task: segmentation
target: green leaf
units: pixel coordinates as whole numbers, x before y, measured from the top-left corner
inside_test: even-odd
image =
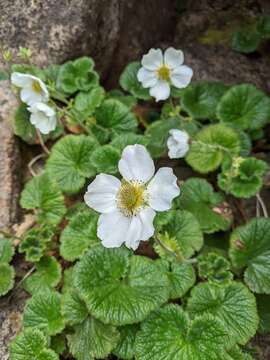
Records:
[[[1,273],[0,280],[0,296],[2,296],[6,294],[13,288],[14,284],[15,272],[13,266],[10,265],[6,263],[0,263],[0,275]]]
[[[179,117],[171,117],[171,118],[159,120],[154,122],[146,129],[145,134],[147,138],[148,144],[148,149],[152,156],[156,158],[164,155],[167,151],[167,140],[169,136],[169,131],[172,129],[179,129],[187,131],[191,135],[196,132],[197,128],[190,122],[186,122]]]
[[[111,142],[110,144],[115,148],[121,153],[123,153],[122,152],[126,146],[131,145],[138,144],[147,145],[147,140],[145,136],[133,133],[125,133],[127,134],[122,134],[114,137]]]
[[[270,329],[270,296],[268,295],[260,294],[262,295],[256,295],[256,299],[258,312],[260,320],[259,324],[259,328],[258,331],[263,334],[269,333]]]
[[[79,90],[84,91],[88,91],[92,88],[98,86],[99,78],[98,74],[93,70],[94,64],[93,60],[88,57],[82,57],[73,61],[69,61],[60,66],[57,78],[57,88],[63,91],[68,94],[72,94]]]
[[[26,185],[24,189],[21,194],[20,204],[23,208],[36,210],[38,215],[38,222],[47,222],[51,224],[56,225],[60,222],[66,210],[64,203],[64,198],[56,183],[49,177],[48,173],[46,172],[41,175],[35,177],[30,180]]]
[[[62,354],[66,349],[66,342],[65,335],[63,334],[59,334],[61,335],[58,335],[51,337],[50,345],[52,349],[53,350],[58,354]]]
[[[91,314],[98,319],[106,323],[117,325],[122,325],[134,323],[141,321],[152,311],[156,309],[168,299],[169,293],[168,281],[166,275],[161,271],[159,266],[151,259],[140,256],[133,256],[126,248],[114,249],[101,248],[92,249],[84,255],[75,270],[75,285],[80,296],[86,303]]]
[[[0,264],[3,263],[8,263],[11,261],[15,251],[13,246],[11,240],[4,238],[1,237],[1,234],[0,237]]]
[[[93,318],[88,317],[82,324],[75,326],[75,330],[74,334],[67,336],[69,348],[72,355],[78,360],[91,360],[103,358],[110,354],[110,353],[117,343],[119,338],[119,334],[116,328],[111,325],[106,325],[99,321]]]
[[[97,173],[101,173],[114,174],[118,173],[118,163],[121,157],[121,153],[116,148],[109,144],[107,144],[100,147],[93,151],[91,159],[92,160],[92,164],[95,168],[97,172]]]
[[[222,321],[230,336],[229,342],[232,346],[236,343],[244,345],[249,339],[255,335],[258,324],[258,318],[255,297],[244,285],[238,282],[231,282],[222,286],[211,283],[203,283],[196,286],[191,292],[191,296],[188,301],[187,308],[188,312],[193,316],[205,314],[213,315],[221,321]]]
[[[191,144],[190,149],[185,159],[190,166],[195,170],[203,174],[216,170],[221,164],[226,156],[233,155],[237,155],[240,150],[240,141],[238,136],[236,132],[231,128],[223,124],[215,124],[204,128],[199,132],[195,136]]]
[[[59,283],[61,279],[61,266],[54,257],[50,256],[44,256],[39,262],[35,264],[36,268],[36,271],[24,281],[24,287],[28,292],[32,294],[36,294],[37,292],[47,288],[51,288],[56,287]]]
[[[170,210],[167,214],[167,220],[161,228],[161,232],[167,232],[170,237],[175,237],[178,247],[178,252],[183,256],[187,258],[191,257],[195,252],[200,250],[203,244],[203,235],[199,224],[197,220],[190,212],[183,210]]]
[[[9,78],[9,77],[8,73],[4,71],[0,71],[0,81],[8,80]]]
[[[30,114],[27,109],[27,105],[21,103],[17,109],[15,113],[14,120],[14,133],[26,142],[30,144],[35,144],[36,142],[36,130],[34,126],[30,123]]]
[[[100,241],[97,237],[97,221],[98,217],[95,212],[87,209],[86,211],[80,212],[73,216],[70,222],[65,228],[61,235],[60,240],[61,243],[60,248],[60,254],[64,259],[69,261],[73,261],[81,257],[88,248],[98,246],[100,245]]]
[[[56,143],[53,147],[49,158],[47,162],[46,168],[52,178],[54,178],[58,183],[63,192],[70,194],[75,194],[84,186],[86,178],[94,176],[96,173],[91,161],[91,156],[93,151],[98,145],[97,141],[92,137],[84,135],[67,135]]]
[[[180,207],[192,213],[196,217],[200,224],[202,231],[206,233],[211,233],[222,230],[226,231],[229,227],[232,221],[232,214],[228,204],[224,202],[224,199],[221,193],[215,192],[211,184],[204,179],[196,178],[190,178],[181,186],[181,196],[179,197]]]
[[[248,54],[253,52],[256,51],[259,46],[261,42],[261,36],[260,32],[252,27],[253,28],[246,27],[245,28],[240,30],[233,33],[232,40],[232,49],[238,52]]]
[[[269,97],[259,90],[254,85],[248,84],[243,84],[231,87],[222,98],[217,109],[217,114],[219,119],[224,122],[233,124],[240,129],[259,129],[266,125],[269,119],[270,113],[270,102]]]
[[[228,360],[254,360],[252,356],[249,354],[245,352],[243,352],[237,345],[232,348],[233,349],[228,350],[228,354],[229,356]]]
[[[59,358],[57,354],[53,350],[47,349],[47,340],[43,333],[37,329],[33,329],[24,329],[12,342],[10,346],[10,360],[58,360]]]
[[[85,303],[79,297],[77,293],[74,289],[69,289],[71,290],[66,291],[64,295],[62,296],[61,307],[61,311],[66,323],[70,325],[80,324],[81,323],[88,317],[89,313]]]
[[[149,89],[147,89],[143,88],[141,84],[138,80],[137,78],[137,74],[141,66],[142,65],[138,62],[133,62],[129,64],[128,64],[122,73],[120,77],[120,86],[126,91],[130,93],[136,98],[143,100],[148,100],[152,97],[149,94]]]
[[[255,195],[259,191],[263,184],[263,176],[267,169],[267,163],[261,160],[259,160],[253,157],[247,158],[236,158],[223,164],[222,173],[218,175],[218,184],[221,189],[228,193],[232,194],[236,197],[244,198],[248,198]]]
[[[113,349],[113,354],[118,357],[117,358],[126,360],[130,360],[134,359],[135,355],[135,339],[139,328],[137,324],[132,324],[134,325],[129,325],[123,326],[119,328],[118,329],[120,333],[120,339],[116,347],[116,348]]]
[[[226,91],[229,87],[219,82],[209,82],[203,81],[195,84],[191,85],[184,89],[183,93],[181,97],[181,104],[184,110],[190,114],[193,118],[204,119],[215,119],[216,115],[216,108],[221,97]]]
[[[270,294],[270,219],[259,218],[257,219],[252,219],[248,224],[239,227],[235,229],[231,236],[229,254],[233,264],[237,269],[241,269],[245,268],[244,279],[245,282],[253,292]]]
[[[211,316],[206,314],[191,321],[188,316],[179,305],[170,304],[153,313],[147,320],[143,322],[136,338],[135,350],[137,360],[192,360],[224,360],[225,356],[224,348],[227,338],[225,330],[221,322]]]
[[[207,279],[209,282],[213,282],[221,284],[227,283],[233,279],[233,275],[230,271],[230,262],[225,258],[215,253],[209,253],[198,257],[198,269],[199,277],[203,279]]]
[[[60,312],[60,301],[61,297],[60,294],[55,291],[48,290],[44,290],[34,294],[32,298],[27,301],[24,312],[23,319],[23,324],[25,328],[40,328],[46,334],[51,335],[55,335],[61,332],[64,328],[64,322]]]
[[[268,15],[263,15],[259,20],[257,26],[257,28],[261,35],[264,39],[270,39],[270,16]]]
[[[137,100],[134,96],[130,95],[125,95],[124,92],[118,89],[114,89],[106,93],[109,98],[112,98],[118,100],[128,107],[130,109],[131,109],[136,106],[137,102]]]
[[[104,98],[105,94],[104,90],[103,88],[99,86],[94,88],[87,92],[81,92],[76,95],[75,100],[75,109],[81,113],[82,113],[83,117],[86,118],[94,113],[95,109],[99,106],[100,106]]]

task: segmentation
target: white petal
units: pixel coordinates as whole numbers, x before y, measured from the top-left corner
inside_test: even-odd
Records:
[[[149,70],[157,70],[163,63],[163,55],[161,50],[159,49],[150,49],[148,53],[145,55],[143,57],[141,62],[143,67],[144,67]]]
[[[182,131],[177,129],[173,129],[169,131],[170,135],[167,141],[167,145],[169,150],[168,154],[171,159],[184,157],[189,150],[189,135],[184,131]]]
[[[170,95],[170,88],[169,84],[165,81],[161,80],[159,80],[155,86],[150,88],[150,95],[152,96],[157,100],[155,101],[166,100]]]
[[[167,167],[163,167],[158,170],[155,176],[148,185],[147,189],[149,196],[149,204],[154,210],[161,211],[170,210],[172,203],[171,205],[173,199],[180,194],[180,190],[177,184],[177,178],[173,173],[172,169]]]
[[[183,88],[187,87],[190,82],[193,75],[193,72],[191,68],[187,66],[183,65],[173,70],[171,74],[171,81],[174,86],[178,88]]]
[[[138,80],[141,82],[143,87],[146,88],[154,86],[157,82],[158,80],[157,73],[154,71],[150,71],[142,67],[141,67],[138,72],[137,75]]]
[[[39,129],[42,134],[47,134],[54,130],[56,128],[57,122],[55,110],[46,104],[45,104],[38,102],[27,108],[31,112],[30,121],[37,129]]]
[[[33,90],[31,86],[25,86],[27,87],[23,87],[20,93],[20,97],[23,102],[31,106],[32,105],[38,102],[41,102],[42,100],[42,95],[38,93],[37,93]]]
[[[147,240],[154,235],[155,229],[153,225],[153,221],[156,214],[154,210],[149,207],[144,209],[137,215],[140,219],[142,224],[142,231],[140,236],[140,240],[144,240],[143,241]]]
[[[16,85],[18,87],[24,87],[28,85],[31,85],[32,81],[32,77],[30,75],[22,73],[17,72],[13,72],[11,75],[11,80],[12,84]]]
[[[125,241],[128,230],[131,222],[131,218],[124,216],[118,209],[110,213],[101,214],[98,221],[97,236],[101,239],[103,246],[109,248],[120,247]]]
[[[126,234],[125,235],[125,244],[127,247],[132,249],[135,250],[138,248],[141,237],[142,229],[142,223],[139,217],[138,216],[134,216],[130,218],[130,223]]]
[[[177,50],[172,47],[171,47],[167,49],[164,54],[164,62],[169,68],[173,69],[178,67],[182,65],[184,61],[184,55],[182,51],[181,50]]]
[[[118,164],[119,171],[126,181],[135,180],[140,181],[144,183],[151,179],[154,174],[155,168],[154,163],[150,155],[144,146],[139,144],[129,145],[123,150],[122,156]]]
[[[88,187],[87,191],[84,196],[84,200],[88,206],[99,212],[104,213],[109,213],[116,210],[116,196],[121,184],[120,180],[115,177],[111,175],[103,174],[98,174],[94,180]]]

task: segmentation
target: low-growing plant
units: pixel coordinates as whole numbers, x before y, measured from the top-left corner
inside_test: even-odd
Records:
[[[42,69],[30,64],[12,64],[8,61],[12,85],[21,99],[13,121],[15,134],[29,144],[40,144],[44,152],[30,161],[29,166],[31,178],[27,180],[20,198],[20,207],[35,214],[35,224],[17,240],[18,248],[32,268],[20,283],[30,295],[24,310],[22,329],[10,345],[10,360],[56,360],[60,357],[81,360],[108,358],[110,354],[119,359],[156,360],[251,360],[250,341],[257,331],[265,333],[270,330],[269,311],[270,275],[270,221],[260,192],[268,166],[261,155],[253,152],[253,143],[264,136],[264,128],[270,121],[270,98],[252,84],[229,85],[215,82],[191,82],[193,71],[185,65],[182,51],[169,48],[164,53],[159,49],[151,49],[140,61],[127,65],[120,77],[120,88],[107,92],[101,85],[92,58],[84,57]],[[14,271],[10,263],[14,251],[9,238],[0,240],[0,295],[5,295],[13,285]],[[257,215],[246,214],[242,200],[253,197],[257,202]],[[28,60],[31,54],[27,49],[20,49],[21,58]],[[36,163],[42,159],[46,164],[37,170]],[[237,205],[244,215],[241,219],[236,211]],[[188,177],[182,174],[188,169]]]

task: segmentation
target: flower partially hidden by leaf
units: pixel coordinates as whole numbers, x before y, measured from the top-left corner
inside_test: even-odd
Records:
[[[93,182],[89,185],[84,198],[87,205],[97,211],[101,213],[98,223],[98,228],[97,233],[104,246],[109,248],[118,247],[125,243],[127,247],[137,250],[140,240],[147,241],[154,233],[153,220],[155,216],[155,211],[165,211],[171,208],[172,200],[179,195],[180,191],[177,185],[177,179],[171,168],[166,167],[160,168],[154,177],[155,167],[153,161],[146,149],[143,145],[136,144],[127,146],[124,150],[118,165],[119,171],[123,177],[122,182],[114,176],[103,174],[98,175]]]
[[[233,275],[230,271],[230,264],[228,260],[222,256],[215,253],[209,253],[206,255],[204,255],[198,258],[198,268],[199,276],[204,279],[208,279],[210,283],[211,282],[222,284],[226,283],[233,279]]]
[[[30,117],[30,121],[32,125],[33,125],[43,134],[47,134],[56,129],[57,121],[55,110],[51,107],[46,104],[39,102],[38,102],[29,107],[28,106],[28,110],[31,114]]]
[[[173,159],[176,158],[181,158],[185,156],[189,150],[189,136],[187,132],[185,131],[180,130],[176,129],[171,129],[169,132],[170,135],[167,141],[167,145],[169,150],[168,154],[169,158]]]
[[[148,53],[142,57],[142,65],[137,74],[138,79],[144,88],[150,88],[150,95],[155,97],[156,101],[165,100],[170,97],[170,84],[178,88],[185,88],[190,82],[193,75],[192,69],[185,65],[183,65],[184,59],[183,52],[170,47],[163,54],[161,49],[150,49]]]

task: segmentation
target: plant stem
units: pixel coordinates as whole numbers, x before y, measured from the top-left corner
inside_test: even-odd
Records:
[[[34,170],[33,167],[34,164],[40,159],[45,157],[45,154],[43,153],[41,154],[40,154],[34,157],[28,164],[28,168],[32,176],[35,177],[37,175]]]
[[[39,141],[40,144],[42,148],[47,155],[51,154],[50,153],[49,149],[47,148],[44,142],[41,134],[39,130],[37,128],[36,130]]]
[[[258,193],[257,192],[256,197],[262,209],[264,217],[267,218],[268,218],[268,212],[265,204],[261,196],[260,197],[260,193]]]
[[[23,240],[22,238],[15,235],[9,233],[3,230],[0,230],[0,234],[1,234],[6,237],[9,238],[11,238],[16,239],[21,241]]]

